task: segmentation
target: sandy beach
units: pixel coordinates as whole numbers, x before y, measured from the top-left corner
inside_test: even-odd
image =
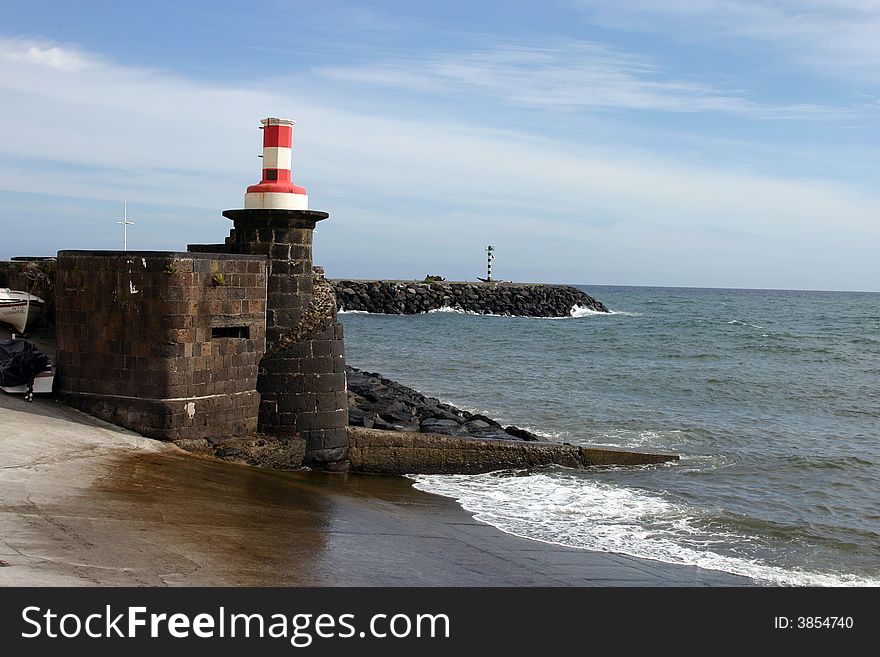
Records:
[[[29,405],[20,396],[4,395],[0,397],[0,585],[7,586],[510,586],[732,586],[753,584],[750,580],[722,573],[540,543],[507,535],[470,517],[452,500],[416,491],[406,477],[272,472],[195,457],[174,447],[97,420],[50,399],[38,399]]]

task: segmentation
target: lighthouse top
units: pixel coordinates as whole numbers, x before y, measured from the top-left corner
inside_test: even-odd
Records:
[[[245,209],[271,209],[304,210],[308,209],[308,199],[307,192],[304,188],[294,185],[292,181],[292,129],[295,121],[289,119],[270,117],[261,120],[263,135],[263,157],[262,175],[260,183],[248,187],[245,196]]]
[[[261,119],[261,124],[264,126],[276,125],[293,126],[296,122],[290,119],[271,117],[267,117],[269,118]]]

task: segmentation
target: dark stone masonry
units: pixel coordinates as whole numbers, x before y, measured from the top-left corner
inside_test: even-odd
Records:
[[[69,404],[98,417],[154,438],[169,440],[246,435],[256,432],[259,400],[255,385],[264,343],[266,262],[259,257],[160,252],[62,251],[58,253],[56,288],[57,371],[55,389]]]
[[[339,308],[348,311],[363,311],[381,314],[415,314],[443,308],[449,308],[482,314],[541,317],[569,317],[575,306],[599,312],[611,312],[602,303],[573,286],[539,284],[438,282],[332,280]]]
[[[315,223],[328,217],[328,213],[310,210],[256,209],[226,210],[223,215],[234,221],[234,227],[224,247],[231,252],[265,257],[267,261],[267,283],[266,352],[260,364],[260,373],[256,388],[261,396],[259,419],[260,432],[285,439],[300,435],[305,441],[305,464],[330,467],[346,463],[348,449],[346,388],[343,331],[336,318],[336,303],[329,284],[313,272],[312,241]]]

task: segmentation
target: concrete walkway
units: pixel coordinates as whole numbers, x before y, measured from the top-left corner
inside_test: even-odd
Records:
[[[562,548],[510,536],[474,520],[451,500],[413,490],[407,478],[271,472],[204,459],[91,418],[48,398],[28,404],[20,397],[0,394],[0,585],[100,585],[337,586],[733,586],[754,584],[751,580],[691,567],[680,567],[617,555]]]

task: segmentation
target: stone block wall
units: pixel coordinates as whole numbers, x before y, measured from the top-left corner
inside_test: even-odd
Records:
[[[307,462],[327,464],[347,460],[348,437],[345,428],[348,422],[348,409],[344,350],[343,327],[336,319],[335,306],[332,291],[326,282],[318,279],[313,287],[314,293],[296,329],[271,346],[262,360],[258,388],[261,394],[260,427],[263,431],[281,436],[293,430],[305,437]]]
[[[57,390],[72,405],[101,418],[155,438],[170,440],[245,435],[256,432],[259,404],[256,388],[258,365],[265,348],[266,261],[258,256],[153,252],[62,251],[58,253],[56,286]]]
[[[235,222],[227,243],[230,252],[265,256],[268,262],[266,334],[268,347],[261,363],[257,388],[261,396],[259,426],[260,432],[281,437],[299,434],[306,440],[305,464],[327,467],[346,463],[348,454],[346,381],[342,325],[337,322],[335,297],[329,284],[313,272],[312,253],[313,232],[317,222],[328,217],[328,213],[309,210],[267,210],[246,209],[225,211],[223,215]]]
[[[327,213],[314,211],[278,210],[232,210],[223,214],[235,220],[235,228],[231,236],[234,241],[228,245],[231,253],[259,255],[265,256],[268,262],[266,336],[269,345],[273,344],[296,327],[311,297],[313,289],[312,254],[312,238],[316,222],[327,217]]]

